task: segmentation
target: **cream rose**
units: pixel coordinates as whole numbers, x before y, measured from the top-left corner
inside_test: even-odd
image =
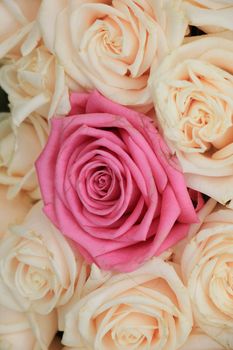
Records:
[[[56,314],[55,312],[49,314],[45,316],[33,315],[28,315],[24,313],[20,312],[13,311],[1,305],[0,306],[0,350],[47,350],[49,345],[51,342],[57,329]]]
[[[75,257],[71,248],[65,239],[52,225],[42,212],[42,203],[38,202],[30,211],[22,224],[11,229],[12,233],[3,239],[0,246],[0,303],[18,311],[33,311],[42,314],[48,314],[56,307],[66,304],[73,295],[75,282],[76,281],[79,262],[79,256]]]
[[[195,320],[198,326],[212,338],[227,349],[233,349],[233,339],[232,335],[233,329],[233,282],[232,284],[233,268],[233,211],[219,205],[215,207],[214,211],[205,218],[204,222],[197,233],[186,247],[183,254],[181,263],[185,284],[187,285],[191,299]]]
[[[142,0],[87,0],[83,1],[59,0],[46,0],[42,2],[38,18],[44,41],[51,51],[55,53],[66,72],[74,80],[69,86],[74,89],[83,88],[87,90],[97,89],[104,95],[120,104],[148,108],[152,101],[150,92],[147,83],[150,72],[168,50],[181,44],[186,30],[187,24],[178,2],[171,0],[160,1]]]
[[[9,186],[7,197],[10,199],[15,197],[21,190],[25,190],[32,198],[36,199],[40,198],[40,193],[37,179],[35,171],[34,164],[37,158],[46,144],[49,132],[49,126],[47,120],[36,114],[31,114],[18,128],[12,127],[10,116],[1,120],[0,123],[0,184]]]
[[[154,100],[160,125],[171,148],[176,152],[184,172],[187,184],[189,187],[204,193],[222,203],[233,207],[233,77],[233,41],[224,38],[214,37],[205,37],[184,45],[176,50],[164,60],[151,81]]]
[[[0,211],[1,215],[0,224],[0,239],[7,232],[11,225],[16,225],[21,223],[26,215],[29,211],[31,207],[31,202],[29,198],[25,192],[21,192],[18,196],[13,199],[8,199],[7,197],[8,189],[9,191],[8,186],[6,186],[0,185]]]
[[[197,349],[204,350],[223,350],[224,348],[218,343],[211,338],[206,334],[202,332],[199,328],[194,328],[188,338],[186,342],[179,350],[199,350]]]
[[[79,300],[66,315],[65,320],[65,327],[62,342],[65,346],[76,347],[82,346],[93,350],[136,349],[163,349],[169,350],[178,349],[186,340],[192,327],[192,316],[190,303],[186,288],[185,288],[173,267],[159,258],[154,258],[136,271],[128,274],[117,274],[108,279],[104,284]]]
[[[40,38],[40,34],[39,29],[35,21],[36,16],[41,2],[41,0],[2,0],[0,3],[0,21],[1,25],[0,30],[0,58],[2,58],[7,54],[20,54],[20,48],[22,53],[27,53],[33,48],[37,45],[37,43]]]
[[[17,126],[27,117],[33,112],[37,112],[44,117],[49,118],[55,114],[62,115],[68,113],[70,109],[69,95],[65,80],[65,76],[63,68],[57,61],[55,57],[43,46],[40,46],[36,48],[29,54],[5,65],[0,70],[0,84],[2,87],[8,94],[13,121]]]
[[[233,4],[232,0],[183,0],[183,8],[186,15],[188,19],[190,25],[196,26],[200,28],[207,33],[214,33],[219,32],[225,30],[233,30]]]

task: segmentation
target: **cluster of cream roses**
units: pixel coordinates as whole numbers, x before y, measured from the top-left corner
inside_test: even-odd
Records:
[[[153,349],[164,350],[204,350],[233,349],[233,104],[233,0],[7,0],[1,0],[0,5],[0,85],[8,94],[10,113],[1,113],[0,119],[0,349],[48,350],[57,331],[63,332],[62,340],[51,345],[54,349],[75,350]],[[158,125],[170,147],[178,157],[188,186],[212,197],[199,212],[200,223],[192,226],[187,239],[161,257],[154,258],[132,273],[120,274],[102,271],[96,265],[88,266],[83,259],[44,215],[34,165],[47,140],[50,130],[50,118],[54,115],[65,115],[70,111],[69,91],[89,91],[97,89],[108,98],[121,104],[145,112],[151,111],[154,103]],[[197,37],[189,37],[189,25],[198,27],[208,35]]]

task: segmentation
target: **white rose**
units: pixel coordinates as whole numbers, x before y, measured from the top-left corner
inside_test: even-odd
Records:
[[[0,304],[0,350],[47,350],[49,345],[52,340],[57,329],[56,313],[54,312],[49,314],[45,316],[31,315],[30,316],[22,312],[18,312],[8,309]]]
[[[104,284],[79,300],[65,316],[65,327],[62,341],[66,346],[73,347],[82,347],[93,350],[136,349],[141,349],[143,344],[144,348],[151,349],[162,349],[170,350],[177,349],[184,344],[192,328],[192,316],[190,303],[187,291],[173,267],[159,258],[155,258],[134,272],[125,274],[117,274],[106,280]]]
[[[151,81],[155,105],[160,126],[169,145],[177,155],[183,170],[188,187],[192,188],[209,196],[222,203],[233,207],[233,88],[233,41],[225,38],[207,36],[182,46],[166,57]]]
[[[233,4],[232,0],[184,0],[183,3],[183,8],[188,19],[190,25],[196,26],[200,28],[207,33],[214,33],[219,32],[225,30],[233,30]]]
[[[0,211],[1,215],[0,224],[0,239],[7,232],[11,225],[16,225],[21,223],[31,207],[31,202],[28,196],[24,192],[20,192],[18,196],[13,199],[8,199],[7,197],[8,187],[6,186],[0,185]]]
[[[31,115],[17,128],[13,128],[11,124],[11,117],[4,119],[0,122],[0,184],[9,186],[8,194],[8,198],[13,198],[22,190],[27,191],[30,196],[36,199],[40,198],[40,193],[36,174],[34,164],[37,158],[46,144],[49,132],[49,126],[47,121],[39,115]]]
[[[0,31],[0,58],[2,58],[7,54],[19,54],[21,49],[21,53],[27,53],[36,46],[40,38],[40,34],[39,29],[37,25],[34,20],[36,17],[41,0],[2,0],[0,3],[0,24],[1,22]]]
[[[83,1],[61,0],[46,0],[42,2],[38,18],[43,38],[50,50],[55,53],[66,72],[73,80],[69,87],[77,89],[83,88],[87,90],[98,89],[102,94],[119,103],[148,109],[152,102],[151,95],[147,83],[150,74],[150,70],[155,68],[158,62],[169,49],[180,45],[184,37],[187,24],[178,2],[171,0],[141,0],[87,0]]]
[[[37,112],[44,117],[49,118],[55,114],[62,115],[68,113],[70,109],[70,104],[68,90],[65,80],[65,76],[63,68],[57,61],[53,55],[49,53],[47,49],[43,46],[39,46],[32,51],[31,53],[2,66],[0,70],[0,83],[2,87],[7,93],[10,104],[13,121],[16,125],[18,125],[33,112]]]
[[[185,248],[181,261],[182,273],[190,295],[196,324],[206,333],[217,342],[227,349],[233,349],[233,339],[232,335],[233,329],[233,285],[232,281],[233,271],[233,211],[219,205],[215,207],[214,211],[207,216],[196,234]]]
[[[0,246],[0,303],[18,311],[33,311],[42,314],[48,314],[56,307],[66,304],[73,295],[75,282],[77,277],[77,264],[79,265],[78,255],[77,262],[72,250],[66,240],[61,234],[50,222],[45,216],[42,211],[42,203],[38,202],[30,211],[22,224],[11,229],[12,233],[3,239]]]

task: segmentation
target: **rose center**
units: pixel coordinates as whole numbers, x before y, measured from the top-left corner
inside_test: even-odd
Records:
[[[31,285],[34,289],[35,290],[39,290],[45,286],[46,284],[46,280],[44,276],[38,271],[32,268],[30,269],[29,270],[29,276],[31,284]]]
[[[121,319],[116,322],[111,331],[111,336],[116,345],[116,347],[121,349],[125,349],[129,347],[131,349],[144,348],[143,345],[144,345],[146,349],[151,342],[156,333],[157,325],[157,321],[150,316],[143,313],[132,310],[127,306],[121,305],[117,311],[117,315],[121,315]]]
[[[110,174],[106,172],[102,171],[104,172],[100,172],[97,174],[95,174],[94,179],[94,186],[97,192],[100,191],[102,191],[106,193],[109,190],[111,183],[112,178]]]
[[[120,54],[122,46],[122,38],[118,36],[111,38],[109,34],[107,32],[104,37],[105,47],[109,49],[113,52],[117,54]]]
[[[180,80],[174,80],[172,83],[172,100],[177,111],[177,126],[179,133],[173,135],[181,144],[182,149],[186,149],[190,152],[198,152],[203,153],[208,151],[212,154],[217,149],[221,149],[233,142],[232,131],[232,97],[227,93],[232,87],[232,82],[226,76],[215,78],[215,71],[216,67],[208,65],[207,63],[193,60],[189,60],[186,67],[180,68],[179,74]]]
[[[113,179],[113,175],[110,169],[103,167],[102,169],[101,166],[99,170],[98,167],[93,173],[90,179],[90,186],[92,191],[93,197],[94,199],[97,195],[97,197],[101,198],[105,196],[108,192],[110,190]]]
[[[122,48],[122,38],[121,33],[117,25],[114,21],[109,18],[110,19],[106,19],[103,23],[103,43],[106,50],[111,52],[114,54],[121,54]]]
[[[133,328],[130,327],[126,328],[116,330],[115,339],[120,346],[126,346],[130,344],[139,344],[144,340],[144,336],[140,331],[140,330]]]
[[[89,197],[95,200],[114,200],[118,197],[120,192],[119,185],[119,184],[114,173],[110,167],[102,165],[92,169],[89,173],[86,180],[87,190]]]

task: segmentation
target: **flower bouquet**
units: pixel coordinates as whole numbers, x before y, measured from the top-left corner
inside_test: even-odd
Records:
[[[233,349],[233,0],[1,0],[0,5],[0,102],[1,106],[0,123],[0,350],[210,350]]]

